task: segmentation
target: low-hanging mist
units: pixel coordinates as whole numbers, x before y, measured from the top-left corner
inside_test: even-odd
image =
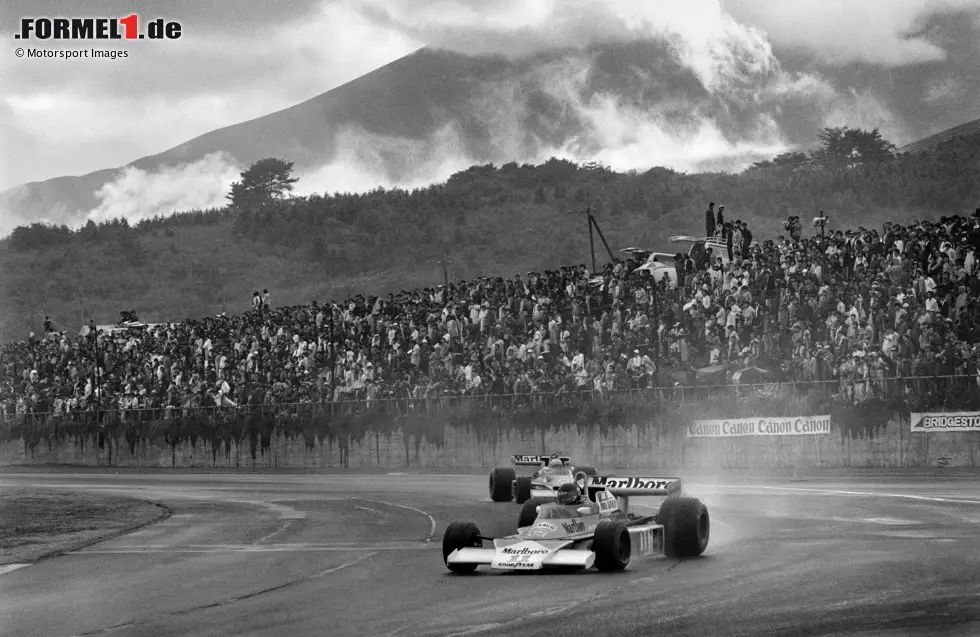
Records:
[[[559,52],[508,63],[502,71],[467,88],[465,102],[453,112],[429,108],[435,124],[425,137],[389,134],[351,123],[336,128],[322,150],[327,160],[313,161],[305,153],[281,158],[296,162],[297,195],[340,192],[362,192],[378,188],[413,188],[439,182],[475,163],[542,163],[552,156],[579,162],[599,162],[617,170],[645,170],[658,165],[685,172],[739,171],[757,161],[813,143],[820,127],[842,124],[881,128],[891,141],[905,140],[899,124],[872,95],[838,90],[817,75],[787,73],[767,51],[765,61],[730,57],[727,68],[715,64],[710,88],[667,41],[649,41]],[[133,221],[186,209],[222,206],[231,183],[247,164],[222,151],[193,161],[152,171],[130,168],[97,191],[98,205],[85,216],[96,221],[120,215]]]

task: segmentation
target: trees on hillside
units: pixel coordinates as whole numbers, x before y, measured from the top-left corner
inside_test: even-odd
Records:
[[[882,138],[880,131],[876,128],[870,131],[846,127],[833,127],[822,130],[817,136],[822,145],[812,153],[813,159],[822,166],[828,168],[851,167],[860,164],[872,164],[885,162],[893,158],[895,146]]]
[[[241,180],[233,183],[230,192],[227,196],[231,207],[241,210],[260,208],[264,208],[273,202],[284,198],[286,194],[293,190],[293,184],[299,180],[291,176],[294,164],[281,159],[273,158],[266,158],[257,162],[241,173]]]
[[[586,195],[609,210],[599,221],[611,246],[638,245],[652,249],[669,249],[664,238],[697,230],[707,201],[723,201],[734,218],[742,218],[761,238],[779,233],[786,215],[821,211],[852,223],[868,223],[869,213],[899,210],[936,214],[973,211],[980,200],[980,180],[966,178],[980,172],[980,136],[957,137],[928,151],[898,154],[892,161],[864,161],[847,168],[826,168],[804,153],[788,153],[772,159],[765,168],[738,173],[684,174],[661,168],[623,174],[555,159],[540,165],[479,166],[457,173],[446,183],[410,190],[381,188],[370,192],[275,198],[263,207],[187,211],[130,225],[118,219],[89,223],[75,230],[38,224],[20,228],[0,245],[0,280],[0,330],[17,329],[19,339],[32,308],[63,322],[80,312],[76,292],[83,287],[91,299],[101,299],[103,321],[113,320],[118,307],[137,306],[149,316],[200,316],[222,291],[241,286],[247,304],[253,281],[295,280],[294,286],[280,293],[308,299],[314,288],[354,274],[379,289],[391,285],[391,291],[431,278],[420,265],[440,258],[443,242],[450,242],[456,277],[518,269],[550,268],[555,265],[587,261],[587,232],[563,213],[586,205]],[[872,131],[865,136],[872,151],[858,150],[857,157],[874,158],[878,136]],[[230,237],[217,248],[211,237]],[[44,303],[33,296],[36,288],[44,291]]]
[[[811,161],[810,156],[802,152],[788,152],[779,155],[771,160],[756,162],[753,165],[754,168],[789,167],[796,167],[804,165]]]
[[[790,152],[779,155],[771,160],[754,163],[752,167],[757,169],[772,168],[796,168],[809,165],[828,169],[851,168],[861,165],[881,164],[894,158],[895,145],[883,138],[877,128],[870,131],[843,126],[825,128],[817,134],[820,145],[808,155],[802,152]]]

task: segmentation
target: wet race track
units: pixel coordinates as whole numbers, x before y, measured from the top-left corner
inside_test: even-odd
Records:
[[[763,479],[713,480],[683,475],[685,493],[702,498],[712,516],[711,540],[706,554],[699,559],[635,558],[625,573],[505,574],[480,569],[474,576],[452,576],[441,562],[441,538],[448,522],[470,518],[488,535],[514,532],[519,506],[489,502],[485,476],[360,475],[257,475],[0,473],[0,488],[35,486],[125,495],[164,503],[173,516],[141,530],[0,575],[0,634],[7,636],[305,635],[554,635],[811,635],[980,635],[980,495],[976,478],[813,479],[794,483]]]

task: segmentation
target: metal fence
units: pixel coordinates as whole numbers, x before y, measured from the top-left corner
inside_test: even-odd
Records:
[[[271,419],[330,420],[370,413],[380,413],[391,419],[412,415],[440,415],[477,416],[488,411],[543,411],[581,408],[589,404],[617,403],[637,407],[653,413],[665,408],[716,402],[721,410],[731,401],[744,401],[754,397],[788,398],[793,396],[834,398],[851,403],[860,403],[873,399],[902,401],[912,409],[929,409],[935,411],[980,408],[980,376],[945,376],[867,379],[859,381],[841,381],[837,380],[736,385],[677,386],[609,391],[592,390],[521,394],[441,395],[416,398],[362,398],[334,401],[204,407],[188,404],[182,406],[145,409],[96,409],[92,407],[82,411],[5,413],[1,416],[5,429],[17,425],[63,423],[67,426],[92,424],[143,423],[189,419],[199,423],[226,424]]]

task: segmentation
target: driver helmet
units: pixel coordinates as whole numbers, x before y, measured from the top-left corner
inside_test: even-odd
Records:
[[[578,486],[572,483],[561,485],[557,492],[557,503],[564,505],[576,503],[580,495]]]
[[[549,469],[560,469],[564,466],[561,460],[557,458],[550,459]]]

